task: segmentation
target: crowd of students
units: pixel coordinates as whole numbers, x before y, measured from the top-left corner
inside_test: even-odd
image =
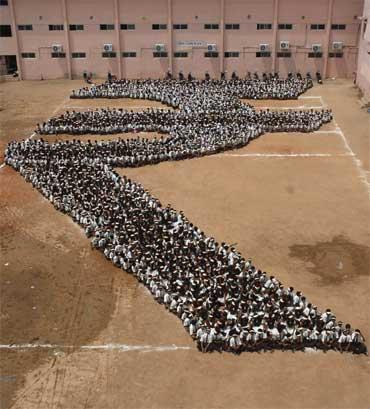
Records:
[[[295,99],[313,86],[312,77],[292,76],[284,79],[275,76],[265,77],[261,80],[257,78],[248,77],[243,79],[219,80],[198,80],[194,79],[190,80],[169,79],[109,80],[102,84],[85,87],[72,91],[71,98],[132,98],[156,100],[175,107],[184,107],[184,100],[192,104],[191,108],[209,108],[209,103],[219,109],[222,100],[235,102],[239,99],[278,99],[282,100]]]
[[[74,135],[95,134],[115,134],[127,132],[158,132],[164,135],[160,138],[120,140],[115,144],[116,156],[113,160],[116,165],[127,166],[135,166],[167,160],[174,160],[206,155],[246,145],[249,141],[266,132],[312,132],[332,119],[332,111],[315,109],[295,111],[291,110],[281,111],[257,110],[252,106],[241,102],[240,98],[246,95],[248,87],[259,90],[267,86],[268,93],[266,97],[286,97],[288,90],[291,97],[296,97],[311,85],[313,80],[306,78],[291,77],[285,80],[272,77],[262,81],[255,79],[221,81],[215,80],[202,81],[156,80],[111,80],[101,85],[80,89],[72,93],[73,98],[92,98],[96,97],[117,98],[126,97],[160,101],[175,109],[168,110],[150,108],[140,112],[129,111],[121,109],[98,109],[81,112],[76,110],[70,111],[37,125],[36,132],[40,134],[70,134]]]
[[[294,111],[290,110],[282,111],[261,110],[257,112],[252,106],[242,105],[237,109],[230,111],[213,112],[195,115],[189,112],[164,110],[149,108],[141,112],[137,112],[120,109],[97,109],[85,111],[69,111],[59,116],[37,125],[36,132],[40,134],[70,134],[74,135],[95,134],[105,135],[132,132],[156,132],[168,134],[172,137],[180,136],[184,133],[206,133],[210,138],[215,126],[227,129],[232,125],[232,132],[241,134],[247,125],[258,130],[257,134],[265,132],[284,132],[288,131],[303,132],[311,132],[318,129],[324,123],[329,122],[332,118],[331,110],[308,110]]]
[[[81,114],[76,112],[68,113],[39,127],[39,132],[53,133],[61,130],[79,133],[95,127],[97,132],[106,132],[118,122],[122,128],[169,131],[169,136],[151,140],[140,138],[100,142],[62,141],[51,144],[42,139],[10,142],[6,150],[6,163],[14,168],[52,203],[56,209],[67,214],[83,227],[93,246],[103,252],[106,258],[123,270],[132,274],[147,287],[155,299],[180,318],[202,352],[221,350],[235,352],[277,349],[302,350],[307,347],[367,353],[362,332],[338,321],[329,308],[323,314],[299,291],[291,287],[285,288],[276,277],[256,268],[250,259],[246,259],[233,247],[205,234],[200,228],[189,221],[182,211],[177,211],[170,206],[164,206],[140,184],[120,175],[113,168],[117,166],[135,166],[208,154],[245,145],[250,140],[266,131],[281,127],[286,131],[295,131],[299,123],[304,123],[311,129],[315,129],[332,116],[329,111],[275,113],[269,111],[260,116],[251,106],[211,109],[214,103],[207,101],[207,94],[217,101],[216,89],[211,93],[205,92],[205,115],[200,115],[187,98],[178,97],[179,108],[177,112],[149,110],[141,114],[116,110],[99,110]],[[225,80],[219,101],[227,99],[232,87]],[[165,95],[166,84],[173,88],[175,81],[163,81],[160,95]],[[130,81],[120,81],[119,90],[129,87]],[[152,91],[146,91],[145,97],[152,97],[157,92],[153,84]],[[177,98],[173,92],[170,98]]]

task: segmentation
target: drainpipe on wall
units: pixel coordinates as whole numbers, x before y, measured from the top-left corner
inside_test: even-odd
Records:
[[[273,23],[273,30],[272,51],[272,71],[276,73],[276,61],[277,43],[277,39],[278,21],[279,1],[280,0],[274,0],[274,4]]]
[[[120,27],[120,12],[118,0],[114,0],[114,13],[115,25],[116,37],[117,47],[118,67],[118,79],[122,79],[122,53],[121,48]]]
[[[330,38],[331,28],[332,22],[333,0],[329,0],[328,11],[326,32],[325,45],[325,53],[324,64],[322,76],[324,79],[327,78],[328,74],[328,61],[330,49]]]
[[[219,59],[220,65],[220,75],[224,70],[224,53],[225,27],[225,0],[220,0],[220,12],[221,10],[220,17],[221,15],[220,22],[221,27],[220,36],[220,61]]]
[[[66,45],[66,53],[67,63],[68,77],[71,81],[72,77],[71,62],[70,47],[69,30],[69,26],[67,8],[66,1],[68,0],[62,0],[62,6],[64,22],[65,39]]]
[[[168,26],[168,56],[169,54],[168,61],[168,68],[169,72],[173,75],[173,32],[172,11],[172,0],[168,0],[167,2],[167,6]]]
[[[11,18],[12,31],[14,34],[16,45],[16,50],[17,66],[19,78],[21,80],[23,79],[22,72],[22,65],[20,53],[19,48],[20,50],[19,43],[19,39],[17,30],[16,19],[15,9],[14,4],[14,0],[9,0],[9,2]]]

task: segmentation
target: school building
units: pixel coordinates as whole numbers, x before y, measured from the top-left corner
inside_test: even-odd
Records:
[[[109,71],[119,78],[163,77],[168,70],[177,76],[180,71],[202,78],[207,70],[212,77],[219,77],[222,71],[226,71],[228,78],[234,70],[240,77],[249,72],[279,72],[282,76],[289,72],[321,72],[324,77],[343,77],[352,78],[357,70],[358,60],[363,66],[369,58],[369,42],[364,40],[367,31],[363,0],[115,0],[0,0],[0,67],[3,75],[18,70],[21,79],[79,78],[86,72],[92,72],[94,77],[105,77]],[[370,81],[365,68],[359,69],[358,80],[364,83]]]

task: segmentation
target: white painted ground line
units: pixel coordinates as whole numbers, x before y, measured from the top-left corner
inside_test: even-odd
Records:
[[[16,350],[20,351],[25,350],[34,350],[41,349],[54,350],[93,351],[111,351],[128,352],[132,351],[147,352],[162,352],[166,351],[189,350],[193,348],[186,346],[178,346],[174,344],[170,345],[158,345],[160,346],[145,345],[114,344],[90,345],[85,345],[79,346],[67,345],[45,344],[0,344],[0,350]]]
[[[234,157],[269,158],[303,158],[326,157],[336,157],[351,156],[355,156],[353,152],[346,152],[348,153],[340,154],[316,153],[295,153],[289,154],[269,153],[260,153],[238,154],[227,154],[227,153],[216,155],[206,156],[211,158],[230,157]],[[5,163],[0,165],[0,169],[5,167]],[[333,131],[330,133],[338,133],[337,131]]]
[[[300,100],[315,99],[319,99],[321,103],[322,107],[327,107],[327,105],[324,101],[322,96],[299,96],[298,99]]]
[[[299,96],[298,99],[321,99],[322,101],[322,97],[320,96]]]
[[[290,154],[270,153],[258,153],[236,154],[224,154],[209,156],[212,157],[240,157],[263,158],[309,158],[332,157],[341,157],[354,156],[353,153],[348,152],[341,154],[319,153],[294,153]]]
[[[145,345],[112,344],[78,346],[46,344],[13,344],[9,345],[0,345],[0,350],[16,350],[20,352],[27,352],[30,350],[44,349],[51,350],[55,350],[54,355],[58,355],[62,351],[72,350],[73,352],[80,351],[97,351],[108,352],[112,351],[125,352],[129,352],[136,351],[144,353],[157,352],[162,352],[184,350],[193,350],[195,349],[187,346],[176,346],[176,344],[159,346]],[[306,347],[303,352],[312,353],[323,353],[323,351],[312,348]]]
[[[324,131],[326,130],[317,131],[312,132],[315,134],[340,134],[340,130],[336,129],[332,130],[330,130]]]
[[[335,120],[333,118],[333,122],[339,135],[340,135],[346,149],[353,157],[353,160],[358,171],[360,180],[361,180],[367,189],[367,191],[370,198],[370,183],[367,177],[367,172],[363,169],[361,160],[358,159],[351,148],[343,132]]]
[[[322,110],[323,106],[319,105],[320,106],[307,106],[303,105],[301,106],[288,106],[280,107],[258,106],[254,106],[255,109],[260,110],[265,110],[269,109],[270,111],[277,110],[293,110],[302,109],[306,110],[311,109],[318,109]]]
[[[327,105],[324,101],[322,96],[320,96],[321,105],[325,108],[327,108]]]

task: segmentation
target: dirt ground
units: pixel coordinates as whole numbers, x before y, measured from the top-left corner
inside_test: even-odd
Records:
[[[131,276],[114,267],[99,253],[93,252],[81,229],[66,216],[58,212],[14,170],[6,166],[0,169],[0,298],[1,306],[0,367],[1,408],[34,409],[206,408],[370,408],[370,357],[336,353],[296,353],[288,352],[229,354],[200,354],[178,319],[156,303],[146,289]],[[350,82],[338,80],[315,87],[297,101],[262,101],[250,102],[260,107],[309,107],[326,105],[333,109],[335,121],[314,134],[266,134],[243,149],[203,158],[118,171],[140,182],[165,204],[170,203],[205,231],[219,240],[234,243],[244,256],[251,257],[259,268],[274,274],[286,284],[302,290],[308,299],[322,309],[331,308],[339,319],[361,329],[370,344],[369,278],[370,252],[370,203],[369,199],[370,141],[370,116],[359,108],[357,92]],[[69,107],[117,106],[121,107],[160,106],[151,102],[122,100],[77,101],[68,99],[69,91],[82,85],[79,80],[1,83],[0,134],[0,165],[3,161],[3,152],[9,140],[27,138],[33,131],[35,124]],[[37,343],[45,348],[30,348]]]

